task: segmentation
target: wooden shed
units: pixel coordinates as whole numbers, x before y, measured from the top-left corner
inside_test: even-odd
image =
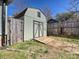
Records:
[[[8,31],[8,39],[10,40],[10,44],[11,44],[15,43],[19,41],[23,41],[37,38],[38,37],[46,36],[47,34],[47,22],[45,16],[41,10],[34,8],[28,8],[24,9],[24,10],[13,17],[10,17],[8,20],[8,28],[9,26]]]
[[[47,23],[47,35],[49,36],[55,34],[53,35],[58,35],[58,21],[54,19],[50,19]]]

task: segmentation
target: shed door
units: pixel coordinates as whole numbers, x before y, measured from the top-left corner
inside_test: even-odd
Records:
[[[42,22],[34,21],[33,22],[33,38],[39,37],[43,36],[43,23]]]
[[[41,21],[39,24],[40,29],[39,33],[40,31],[40,37],[43,36],[43,23]]]

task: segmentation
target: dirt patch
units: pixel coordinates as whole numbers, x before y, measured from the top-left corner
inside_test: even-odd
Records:
[[[56,40],[50,37],[45,36],[45,37],[36,38],[35,40],[39,41],[48,45],[54,47],[58,49],[63,50],[70,53],[75,54],[79,54],[79,48],[78,44],[71,43],[67,42],[59,41],[61,40]]]

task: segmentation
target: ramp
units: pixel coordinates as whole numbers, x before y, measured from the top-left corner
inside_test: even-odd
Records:
[[[67,52],[69,52],[73,54],[79,54],[79,46],[78,45],[73,43],[74,44],[72,44],[68,42],[59,41],[46,36],[44,37],[35,38],[35,40],[36,40],[50,46],[58,49],[63,50]]]

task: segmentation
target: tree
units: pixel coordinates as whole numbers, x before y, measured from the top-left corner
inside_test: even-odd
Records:
[[[65,21],[69,19],[70,18],[76,18],[77,20],[75,13],[77,12],[73,11],[70,11],[72,12],[66,12],[61,14],[57,14],[56,17],[57,20],[61,21]]]
[[[14,0],[4,0],[5,3],[8,4],[12,3]]]
[[[52,13],[51,8],[50,10],[47,6],[46,9],[44,6],[43,11],[44,15],[45,14],[47,21],[53,18],[52,15]]]
[[[15,15],[22,11],[23,10],[27,7],[28,0],[20,0],[22,1],[17,0],[14,2],[17,8],[16,9],[16,10],[13,15]]]

